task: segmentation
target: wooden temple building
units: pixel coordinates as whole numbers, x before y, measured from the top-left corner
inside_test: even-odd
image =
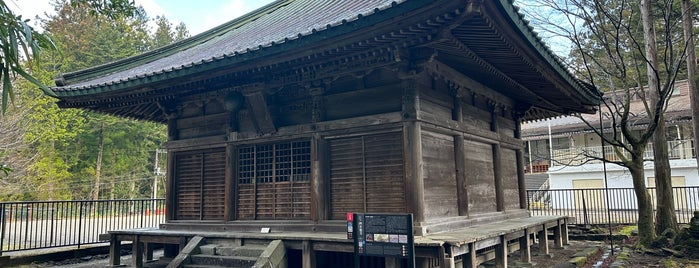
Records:
[[[593,111],[600,93],[572,76],[530,28],[510,0],[279,0],[248,14],[193,37],[146,53],[107,64],[59,76],[52,90],[61,107],[86,109],[123,117],[159,122],[168,125],[167,220],[159,229],[112,231],[112,249],[118,253],[120,241],[135,241],[137,267],[142,264],[141,248],[155,242],[169,244],[165,254],[182,262],[198,246],[207,251],[203,241],[229,240],[239,246],[281,240],[288,267],[352,267],[353,241],[346,239],[346,213],[413,213],[417,267],[472,267],[494,256],[506,267],[507,253],[520,248],[525,262],[536,233],[545,243],[547,228],[555,231],[558,246],[565,241],[565,218],[552,217],[534,218],[527,213],[519,122],[568,113]],[[361,267],[401,267],[401,260],[367,258]],[[112,264],[119,264],[119,255],[112,253]]]

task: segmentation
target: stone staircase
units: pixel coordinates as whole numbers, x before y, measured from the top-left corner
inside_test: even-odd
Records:
[[[223,267],[246,268],[269,268],[274,267],[287,268],[286,253],[282,240],[276,240],[268,243],[262,242],[250,242],[244,243],[240,240],[236,239],[208,238],[194,237],[188,244],[172,262],[166,267],[171,268],[177,268],[181,267],[190,268],[214,268]]]

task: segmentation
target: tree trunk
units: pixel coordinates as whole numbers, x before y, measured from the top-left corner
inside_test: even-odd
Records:
[[[699,114],[699,90],[697,87],[695,79],[696,73],[696,56],[694,40],[695,37],[693,33],[693,12],[692,5],[689,0],[682,0],[681,2],[683,18],[684,39],[686,43],[687,52],[687,59],[686,57],[687,66],[688,82],[692,114],[695,115]],[[697,162],[697,166],[699,166],[699,116],[692,116],[693,128],[693,137],[694,157]]]
[[[95,170],[95,180],[94,185],[92,190],[91,199],[94,200],[98,200],[99,198],[100,185],[101,173],[103,153],[104,141],[104,125],[102,124],[99,131],[98,146],[98,151]]]
[[[638,213],[638,222],[639,244],[646,246],[650,246],[655,239],[655,230],[653,214],[653,208],[650,196],[645,185],[645,178],[643,164],[643,149],[633,152],[632,159],[633,163],[628,168],[631,173],[633,182],[634,191],[637,197]]]
[[[654,161],[655,165],[654,167],[656,190],[656,201],[657,205],[656,224],[657,222],[656,231],[660,233],[669,228],[677,231],[676,216],[674,210],[674,201],[671,183],[671,174],[668,156],[666,136],[666,129],[661,107],[658,107],[658,101],[661,97],[661,90],[657,75],[658,67],[656,40],[656,36],[653,24],[654,20],[651,14],[650,0],[643,0],[641,3],[641,14],[643,27],[645,47],[645,52],[647,61],[648,95],[650,96],[651,110],[650,116],[651,120],[657,115],[659,117],[655,131],[653,135]]]
[[[654,159],[654,170],[656,190],[656,234],[661,235],[666,229],[672,229],[676,234],[679,229],[674,206],[674,196],[671,181],[671,170],[668,155],[668,147],[666,139],[666,129],[664,120],[664,116],[661,115],[656,131],[653,137]]]

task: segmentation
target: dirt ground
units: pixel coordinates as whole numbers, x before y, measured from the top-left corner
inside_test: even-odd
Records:
[[[691,267],[699,268],[699,259],[679,258],[635,249],[635,237],[632,237],[623,241],[615,241],[614,246],[615,250],[614,255],[610,254],[610,247],[608,241],[570,240],[568,245],[561,248],[554,248],[551,243],[548,255],[541,253],[537,245],[533,245],[531,250],[532,256],[532,264],[528,265],[520,262],[520,257],[518,251],[508,256],[508,267],[572,267],[570,266],[560,266],[572,258],[576,253],[581,252],[587,249],[597,247],[601,249],[598,253],[588,258],[588,262],[583,267],[610,267],[620,254],[622,250],[627,251],[628,257],[624,267]],[[80,268],[95,267],[104,267],[108,266],[108,255],[97,255],[78,259],[73,259],[54,262],[34,263],[17,267],[35,267],[39,268],[52,267],[76,267]],[[131,264],[130,255],[122,256],[122,264]],[[156,251],[155,256],[162,256],[162,251]],[[481,267],[495,267],[487,263]]]
[[[598,253],[588,258],[588,262],[583,267],[610,267],[621,253],[623,248],[629,255],[623,267],[679,267],[699,268],[699,259],[679,258],[662,254],[657,254],[641,250],[635,249],[636,240],[632,237],[623,241],[615,241],[614,247],[615,249],[613,256],[611,253],[610,244],[606,241],[571,240],[569,244],[560,249],[550,248],[550,254],[546,255],[539,252],[538,246],[532,246],[532,267],[571,267],[561,265],[574,257],[575,254],[589,248],[597,247],[601,249]],[[519,253],[515,252],[509,258],[509,267],[525,267],[518,262],[519,258]]]

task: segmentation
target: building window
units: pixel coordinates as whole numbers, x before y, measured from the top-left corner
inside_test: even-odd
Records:
[[[237,214],[237,219],[310,219],[310,173],[311,169],[310,152],[310,141],[294,141],[290,142],[246,146],[238,148],[238,166],[237,189],[238,193]]]
[[[406,198],[404,178],[403,139],[401,132],[388,133],[346,138],[334,139],[330,141],[330,173],[331,219],[335,220],[344,219],[347,212],[388,213],[404,213],[406,209]]]
[[[176,203],[175,216],[176,220],[224,220],[225,200],[225,177],[226,155],[225,148],[216,148],[216,149],[175,153],[174,182]]]

